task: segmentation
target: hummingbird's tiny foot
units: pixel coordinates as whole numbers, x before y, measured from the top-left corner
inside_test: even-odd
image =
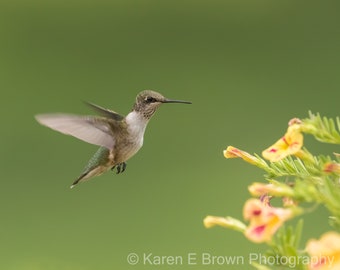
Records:
[[[121,173],[121,164],[118,164],[117,169],[116,175],[117,174]]]
[[[124,172],[127,166],[127,165],[124,161],[122,164],[122,172]]]
[[[124,172],[126,168],[126,163],[124,162],[120,163],[117,165],[117,174]]]
[[[116,166],[113,166],[111,169],[112,172],[114,170]]]

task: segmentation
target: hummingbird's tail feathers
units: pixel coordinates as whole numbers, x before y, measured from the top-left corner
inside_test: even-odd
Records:
[[[113,149],[114,145],[114,139],[111,128],[109,120],[99,117],[83,116],[79,116],[67,114],[41,114],[35,116],[36,120],[41,124],[64,134],[73,136],[79,139],[89,143],[97,145],[106,147],[108,149]]]
[[[103,108],[102,107],[95,104],[89,102],[85,102],[85,104],[86,104],[101,115],[105,117],[113,119],[117,121],[120,121],[124,119],[124,116],[121,115],[111,110]]]
[[[77,185],[81,180],[85,178],[86,179],[85,177],[88,175],[88,172],[81,174],[72,184],[70,187],[71,189],[75,187],[75,185]]]
[[[78,184],[89,180],[93,177],[98,176],[107,171],[111,168],[105,165],[100,165],[97,163],[92,163],[95,161],[91,160],[96,157],[96,154],[101,153],[102,151],[101,147],[90,161],[88,165],[80,176],[72,183],[71,188]]]

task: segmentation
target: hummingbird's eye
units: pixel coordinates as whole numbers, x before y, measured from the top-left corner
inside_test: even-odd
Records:
[[[147,96],[145,99],[146,102],[149,103],[153,103],[158,101],[154,98],[150,96]]]

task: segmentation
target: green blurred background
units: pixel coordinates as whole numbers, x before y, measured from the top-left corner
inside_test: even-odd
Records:
[[[239,160],[225,160],[221,152],[231,144],[251,153],[259,153],[285,133],[288,120],[294,117],[306,118],[309,110],[333,117],[339,115],[340,81],[340,4],[336,1],[236,1],[122,1],[10,1],[2,0],[0,4],[0,70],[1,116],[0,265],[0,269],[73,269],[165,269],[171,266],[129,265],[126,259],[129,253],[187,257],[188,253],[247,257],[250,253],[264,251],[267,247],[249,243],[240,233],[219,228],[206,230],[201,222],[206,215],[229,215],[242,219],[243,202],[250,197],[246,187],[253,182],[262,180],[262,171]],[[125,114],[129,113],[137,93],[144,89],[155,89],[170,98],[192,100],[192,105],[163,105],[147,127],[143,149],[128,162],[128,170],[119,176],[109,173],[69,190],[69,186],[78,175],[97,147],[40,126],[33,118],[36,113],[59,112],[93,114],[81,101],[89,101]],[[304,238],[317,237],[328,228],[327,212],[322,208],[305,217]],[[198,259],[197,265],[175,265],[173,269],[249,269],[250,265],[201,265]],[[315,154],[340,151],[333,146],[322,145],[307,135],[306,146]]]

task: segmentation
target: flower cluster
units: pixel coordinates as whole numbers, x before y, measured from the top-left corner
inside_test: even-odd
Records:
[[[304,134],[311,134],[319,141],[329,143],[340,144],[340,119],[333,120],[310,113],[309,118],[301,120],[296,118],[289,121],[286,133],[272,145],[262,152],[262,158],[256,154],[252,155],[247,152],[229,145],[223,153],[226,158],[240,158],[252,165],[259,167],[265,171],[266,182],[255,182],[247,188],[253,197],[247,200],[243,207],[243,218],[246,223],[231,217],[225,217],[207,216],[204,220],[205,227],[209,228],[217,225],[242,232],[246,238],[255,243],[267,243],[271,248],[272,252],[280,250],[280,256],[297,256],[302,255],[309,256],[308,264],[299,265],[296,269],[311,269],[315,270],[330,269],[340,269],[340,155],[335,152],[333,157],[320,155],[315,157],[304,146]],[[293,218],[311,212],[311,208],[304,208],[302,203],[308,203],[315,206],[322,204],[329,210],[330,215],[329,220],[335,231],[326,232],[319,240],[309,240],[302,250],[297,241],[302,230],[297,229],[293,238],[285,235],[284,223]],[[274,197],[282,199],[282,206],[277,207],[271,206],[271,199]],[[285,183],[274,179],[285,175]],[[264,269],[263,266],[254,265],[260,269]],[[283,232],[278,233],[279,229]]]

